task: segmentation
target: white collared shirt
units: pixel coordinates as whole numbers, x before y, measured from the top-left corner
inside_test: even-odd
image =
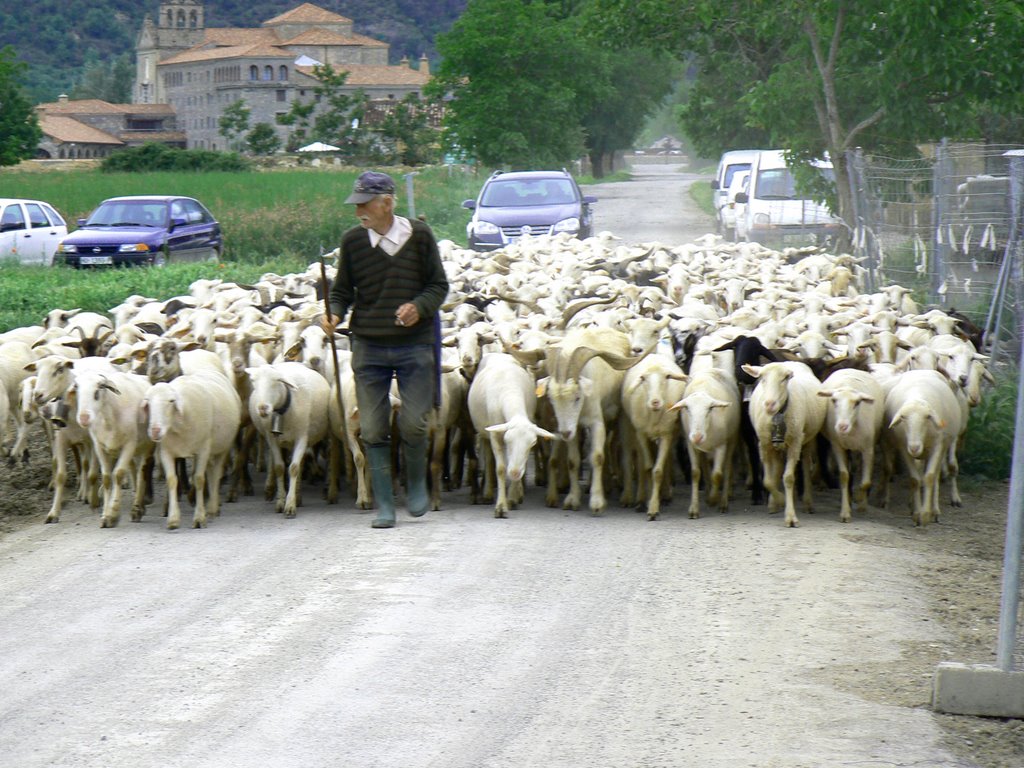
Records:
[[[412,234],[412,226],[407,218],[395,215],[390,229],[383,235],[372,229],[368,230],[371,246],[379,247],[389,255],[394,256],[408,240]]]

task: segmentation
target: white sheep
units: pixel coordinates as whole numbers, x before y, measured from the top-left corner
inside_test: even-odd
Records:
[[[962,428],[963,410],[952,385],[941,373],[929,370],[913,370],[901,374],[886,394],[885,409],[892,440],[904,462],[910,479],[911,503],[913,519],[916,525],[924,526],[939,518],[939,484],[944,467],[954,479],[958,469],[954,447]],[[960,503],[954,486],[954,506]]]
[[[728,508],[732,478],[732,462],[739,435],[741,401],[738,386],[733,376],[727,371],[711,368],[693,374],[687,384],[682,398],[671,407],[680,413],[691,469],[691,494],[689,516],[693,520],[700,516],[699,491],[701,479],[710,458],[711,462],[706,501],[724,513]]]
[[[750,415],[758,441],[759,452],[763,466],[764,487],[770,494],[770,511],[776,512],[784,501],[786,527],[795,527],[799,525],[794,502],[795,474],[798,464],[803,456],[804,506],[809,513],[812,505],[811,468],[814,457],[814,439],[820,431],[826,414],[826,403],[817,394],[820,383],[805,364],[797,362],[780,362],[757,366],[743,364],[743,370],[758,380],[750,399]],[[784,489],[784,498],[779,489],[780,479]]]
[[[220,506],[220,481],[241,420],[242,403],[232,382],[222,373],[203,372],[179,375],[170,382],[157,382],[147,391],[142,407],[148,423],[147,434],[154,444],[166,479],[168,502],[168,529],[179,528],[181,514],[178,495],[177,459],[193,458],[192,479],[195,495],[193,528],[206,526],[207,514],[218,515]],[[209,506],[204,494],[209,489]]]
[[[538,438],[553,439],[555,435],[534,423],[536,397],[533,377],[512,357],[504,353],[488,353],[483,356],[468,393],[468,407],[474,428],[481,438],[480,451],[485,473],[484,498],[492,498],[495,482],[497,487],[494,514],[495,518],[506,518],[511,505],[519,503],[523,497],[523,485],[528,457]]]
[[[307,449],[324,439],[328,430],[328,406],[330,387],[322,375],[300,363],[284,362],[270,365],[249,367],[244,370],[252,382],[252,391],[248,403],[248,410],[252,423],[267,445],[269,461],[267,483],[267,499],[276,499],[276,509],[287,518],[295,517],[297,507],[301,505],[302,466]],[[291,449],[291,459],[288,466],[287,491],[282,451],[285,447]]]
[[[76,391],[78,424],[89,431],[101,471],[104,499],[101,527],[116,527],[120,517],[121,490],[129,475],[133,481],[134,495],[131,510],[133,523],[141,520],[145,506],[145,482],[143,470],[146,461],[154,448],[147,435],[141,413],[141,404],[150,385],[144,377],[118,371],[101,372],[94,370],[76,374],[74,387]]]
[[[656,520],[660,512],[661,497],[666,490],[663,484],[667,460],[671,453],[679,427],[679,419],[669,408],[680,399],[683,394],[687,377],[673,361],[661,355],[649,355],[625,373],[622,384],[622,411],[629,423],[640,461],[638,477],[639,497],[647,496],[646,509],[649,520]],[[657,454],[652,458],[651,443],[656,444]]]
[[[832,448],[838,466],[841,496],[840,522],[851,521],[850,466],[849,453],[859,456],[861,467],[861,478],[854,490],[853,497],[859,512],[866,511],[868,493],[871,488],[875,449],[881,437],[885,412],[885,396],[883,388],[870,373],[853,369],[842,369],[834,372],[823,383],[817,395],[828,399],[826,416],[822,429]]]

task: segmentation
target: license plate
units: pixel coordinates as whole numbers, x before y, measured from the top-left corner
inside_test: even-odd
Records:
[[[111,256],[86,256],[80,256],[79,263],[82,265],[111,265],[113,262]]]

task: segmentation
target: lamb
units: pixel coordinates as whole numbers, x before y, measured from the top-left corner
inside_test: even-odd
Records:
[[[912,516],[916,525],[924,526],[939,518],[939,483],[944,466],[954,478],[958,470],[954,448],[962,426],[963,410],[951,383],[939,372],[928,370],[916,370],[903,373],[892,385],[885,397],[885,415],[888,422],[892,441],[904,461],[910,480]],[[954,505],[959,502],[958,496],[954,496]]]
[[[818,392],[819,396],[828,399],[826,415],[822,432],[832,447],[838,468],[841,494],[840,522],[851,522],[849,453],[858,454],[861,464],[861,479],[852,494],[860,512],[866,511],[868,493],[871,486],[875,447],[881,437],[885,412],[885,395],[882,387],[870,373],[853,369],[842,369],[834,372],[827,378]]]
[[[141,417],[141,403],[150,384],[145,378],[134,374],[117,371],[100,372],[94,370],[75,375],[78,424],[89,431],[101,471],[104,499],[101,527],[116,527],[120,517],[121,489],[130,471],[133,479],[134,495],[132,506],[132,522],[140,521],[145,509],[145,481],[143,471],[146,460],[152,452],[153,446],[146,434],[144,423]]]
[[[522,500],[527,460],[538,438],[554,439],[555,435],[534,424],[536,397],[533,377],[511,356],[504,353],[488,353],[483,356],[468,393],[468,405],[473,425],[478,435],[487,436],[480,444],[485,471],[485,497],[491,497],[496,479],[497,491],[494,513],[495,518],[506,518],[509,508]]]
[[[691,469],[691,497],[688,516],[693,519],[700,517],[699,490],[702,475],[710,456],[711,466],[707,497],[708,505],[717,506],[722,513],[727,512],[731,487],[733,455],[738,442],[741,411],[741,400],[738,387],[733,377],[724,371],[712,368],[695,373],[687,383],[682,398],[670,408],[680,413]]]
[[[758,441],[760,457],[764,467],[763,476],[764,487],[770,494],[770,511],[777,511],[783,501],[779,488],[780,475],[784,489],[785,523],[787,527],[799,526],[794,503],[795,474],[798,463],[803,456],[804,504],[806,511],[811,511],[811,466],[814,455],[814,441],[823,424],[827,408],[824,400],[817,395],[820,383],[804,363],[786,361],[758,366],[744,365],[743,370],[758,380],[750,399],[750,416]]]
[[[180,375],[169,382],[157,382],[149,389],[142,404],[143,412],[148,419],[148,437],[153,441],[166,478],[168,501],[168,529],[177,529],[180,524],[181,513],[178,498],[178,483],[175,460],[193,457],[192,482],[195,491],[194,528],[205,527],[208,513],[204,490],[209,489],[209,514],[218,515],[220,506],[219,488],[225,465],[241,421],[242,403],[232,382],[223,373],[201,372]]]
[[[631,426],[640,460],[639,486],[641,498],[647,490],[647,520],[656,520],[659,514],[666,463],[678,431],[679,420],[669,407],[683,395],[687,377],[673,361],[661,355],[649,355],[626,372],[622,384],[622,411]],[[657,444],[657,454],[652,461],[651,442]]]
[[[284,513],[285,518],[294,518],[301,503],[302,466],[307,448],[314,446],[326,437],[328,428],[328,405],[330,388],[324,376],[300,363],[284,362],[274,364],[245,368],[245,372],[252,382],[252,393],[249,399],[248,408],[251,421],[267,443],[269,460],[267,487],[267,500],[276,499],[276,511]],[[283,448],[291,448],[291,459],[288,466],[287,492],[285,486]]]

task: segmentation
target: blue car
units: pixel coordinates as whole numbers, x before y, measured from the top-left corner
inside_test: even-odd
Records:
[[[593,223],[591,205],[597,202],[596,196],[583,195],[576,182],[566,170],[546,171],[494,172],[483,185],[477,200],[465,200],[462,206],[475,212],[467,226],[468,247],[478,251],[489,251],[504,247],[526,235],[534,236],[565,233],[580,239],[591,236]]]
[[[79,228],[63,239],[56,250],[55,261],[76,268],[110,266],[163,266],[169,263],[212,260],[219,260],[223,246],[220,224],[198,200],[185,196],[118,196],[103,201],[87,219],[78,221]]]

